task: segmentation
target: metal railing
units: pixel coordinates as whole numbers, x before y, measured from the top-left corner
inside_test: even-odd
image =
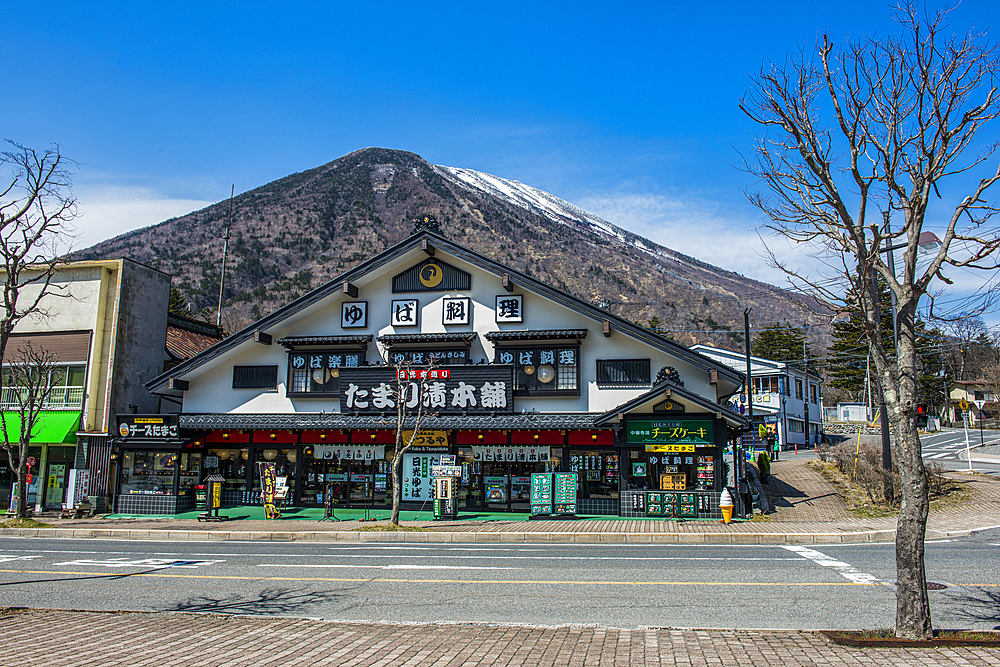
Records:
[[[50,410],[80,410],[83,404],[84,392],[84,387],[62,387],[54,388],[43,409]],[[3,387],[0,397],[0,409],[6,410],[16,410],[21,403],[21,393],[26,389],[19,387]]]

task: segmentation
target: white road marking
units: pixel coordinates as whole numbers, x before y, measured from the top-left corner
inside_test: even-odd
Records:
[[[258,564],[258,567],[321,568],[377,569],[386,570],[519,570],[524,568],[511,567],[454,566],[442,565],[409,565],[403,564],[381,565],[347,564]]]
[[[927,456],[924,458],[931,459],[939,459],[952,455],[952,453],[950,452],[944,452],[942,453],[935,454],[933,455]]]
[[[19,561],[26,561],[34,559],[41,558],[41,556],[22,556],[8,555],[0,554],[0,563],[3,563]]]
[[[854,583],[861,584],[878,584],[883,583],[873,575],[862,572],[854,568],[849,564],[830,557],[822,553],[806,547],[794,545],[782,545],[782,548],[800,555],[822,566],[834,568],[846,579]]]
[[[150,559],[131,560],[123,558],[114,558],[105,560],[76,560],[57,563],[54,565],[81,566],[93,566],[113,568],[130,567],[160,569],[176,568],[195,569],[201,566],[224,562],[223,560],[188,560],[166,559]]]

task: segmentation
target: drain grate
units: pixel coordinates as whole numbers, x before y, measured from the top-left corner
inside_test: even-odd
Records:
[[[947,589],[948,587],[947,585],[935,582],[926,582],[926,590],[930,591],[943,590]]]

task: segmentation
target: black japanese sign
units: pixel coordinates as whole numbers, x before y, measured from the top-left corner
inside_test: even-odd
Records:
[[[124,440],[161,440],[166,441],[178,439],[178,418],[177,414],[145,415],[128,414],[117,416],[119,425],[119,436]]]
[[[409,412],[422,403],[426,411],[438,413],[472,413],[476,414],[509,413],[513,412],[513,367],[505,365],[482,365],[478,366],[444,366],[431,369],[382,367],[342,368],[340,372],[341,411],[365,413],[396,412],[398,398],[397,374],[403,382],[403,398]],[[425,375],[426,381],[420,394],[420,385]]]

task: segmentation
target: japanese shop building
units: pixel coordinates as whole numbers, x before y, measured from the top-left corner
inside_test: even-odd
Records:
[[[443,454],[455,454],[463,469],[458,495],[460,509],[529,511],[530,473],[549,471],[579,472],[579,514],[627,515],[644,511],[642,492],[666,488],[696,495],[700,516],[716,516],[723,480],[722,449],[744,427],[745,419],[725,405],[744,380],[739,372],[445,239],[434,224],[420,226],[410,238],[148,382],[147,387],[177,409],[177,414],[123,416],[115,446],[123,461],[116,508],[123,512],[181,511],[193,507],[192,487],[209,473],[225,476],[224,502],[231,505],[259,503],[258,461],[274,461],[288,489],[288,504],[317,507],[330,498],[338,507],[391,505],[391,464],[397,410],[392,392],[403,362],[412,382],[404,398],[412,408],[422,401],[427,411],[416,443],[404,456],[402,486],[404,507],[416,509],[431,501],[430,467]],[[428,374],[421,396],[416,391],[420,373]]]

